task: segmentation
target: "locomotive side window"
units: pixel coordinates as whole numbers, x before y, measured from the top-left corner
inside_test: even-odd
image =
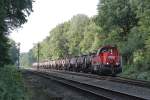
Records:
[[[101,51],[99,53],[109,52],[108,51],[110,50],[107,48],[103,48],[99,50]]]
[[[101,53],[109,51],[108,50],[108,48],[102,48],[98,50],[97,55],[99,55]]]
[[[108,52],[112,53],[114,48],[110,48],[109,47]]]
[[[101,51],[101,53],[106,52],[110,51],[109,50],[108,48],[102,48]]]

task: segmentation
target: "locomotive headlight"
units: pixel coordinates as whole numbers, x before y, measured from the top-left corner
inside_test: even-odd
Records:
[[[116,61],[116,65],[119,65],[118,61],[117,63]]]
[[[109,59],[114,59],[116,57],[114,56],[108,56]]]
[[[106,64],[109,65],[108,61]]]

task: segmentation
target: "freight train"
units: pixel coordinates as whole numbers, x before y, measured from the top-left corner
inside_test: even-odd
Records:
[[[122,61],[121,56],[116,46],[112,46],[108,45],[106,46],[104,46],[97,50],[97,53],[93,53],[86,55],[78,56],[70,58],[61,59],[45,61],[37,63],[38,62],[33,63],[32,66],[33,68],[42,69],[47,69],[64,70],[77,72],[94,73],[102,75],[111,75],[115,76],[117,74],[122,72]]]

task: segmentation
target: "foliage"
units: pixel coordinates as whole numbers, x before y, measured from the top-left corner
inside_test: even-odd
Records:
[[[27,53],[22,53],[20,56],[20,61],[21,65],[19,66],[23,67],[27,67],[32,66],[32,63],[36,61],[36,58],[34,58],[33,53],[33,51],[31,50]]]
[[[68,32],[69,35],[68,40],[69,41],[68,44],[69,50],[69,54],[73,56],[80,54],[81,54],[81,50],[80,45],[79,45],[82,39],[83,37],[84,39],[84,34],[85,26],[88,25],[89,21],[89,18],[87,16],[83,15],[79,15],[75,16],[71,19],[70,24],[70,28]]]
[[[7,67],[9,66],[4,67],[4,65],[9,64],[15,64],[17,59],[17,50],[15,44],[15,42],[9,39],[8,36],[11,31],[12,30],[19,27],[27,21],[26,17],[32,12],[32,0],[0,0],[0,100],[25,100],[26,98],[24,94],[24,89],[22,80],[21,75],[15,68],[11,66]],[[5,68],[2,68],[3,67]]]
[[[0,79],[0,100],[26,100],[27,98],[25,93],[25,89],[24,89],[22,77],[20,72],[18,72],[16,68],[11,66],[7,66],[3,68],[0,68],[0,74],[1,72]]]
[[[18,48],[16,47],[16,43],[12,40],[11,39],[9,43],[10,45],[9,52],[8,52],[10,57],[11,63],[12,64],[16,64],[16,62],[18,58]]]
[[[98,13],[99,13],[97,17],[97,24],[101,26],[107,33],[108,34],[110,32],[114,29],[118,28],[117,31],[118,29],[118,34],[124,38],[125,38],[125,37],[136,24],[137,26],[138,18],[136,17],[135,8],[132,4],[131,0],[111,0],[113,1],[109,0],[100,0],[100,2],[98,6]]]
[[[14,29],[21,26],[23,24],[28,20],[25,18],[29,15],[32,10],[32,0],[0,0],[0,6],[1,4],[0,9],[0,63],[1,67],[5,65],[3,64],[8,64],[10,62],[9,53],[8,54],[9,50],[9,46],[10,48],[9,42],[8,35],[12,29]]]

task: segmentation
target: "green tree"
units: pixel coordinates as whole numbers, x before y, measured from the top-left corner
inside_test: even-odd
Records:
[[[135,10],[136,12],[136,8],[135,5],[132,4],[131,0],[100,0],[98,7],[98,14],[97,18],[96,23],[103,28],[104,32],[106,32],[106,34],[110,33],[112,30],[116,29],[118,34],[124,39],[126,40],[127,36],[130,32],[130,31],[133,27],[137,25],[139,19],[138,19]]]
[[[140,5],[137,12],[139,17],[140,17],[139,26],[139,31],[142,35],[144,40],[143,50],[144,48],[143,53],[144,51],[144,59],[146,59],[142,62],[145,67],[147,71],[150,70],[150,61],[149,63],[150,59],[150,51],[149,53],[150,49],[150,1],[148,0],[142,0],[144,1],[139,1],[138,4]]]
[[[22,67],[28,67],[32,66],[32,62],[33,63],[37,60],[35,56],[34,58],[33,51],[31,50],[27,53],[22,53],[20,56],[20,62]]]
[[[18,58],[17,53],[18,55],[18,49],[17,49],[15,41],[11,40],[10,39],[10,44],[9,53],[10,59],[12,64],[15,64]]]
[[[1,4],[0,9],[0,66],[4,66],[3,65],[8,63],[9,61],[8,50],[10,46],[9,43],[8,35],[12,29],[14,29],[21,26],[23,24],[27,21],[26,16],[30,14],[31,11],[32,13],[32,0],[0,0],[0,6]]]
[[[73,56],[81,54],[81,50],[80,45],[81,40],[84,38],[84,34],[85,28],[88,24],[89,22],[89,18],[85,15],[80,14],[75,16],[71,19],[70,24],[70,28],[68,32],[69,36],[68,37],[69,44],[68,42],[69,52],[69,54]]]
[[[128,62],[130,60],[131,54],[134,52],[129,49],[134,45],[130,44],[127,46],[130,48],[126,48],[126,46],[128,43],[132,43],[130,41],[130,39],[128,39],[128,36],[130,36],[131,30],[138,25],[139,18],[137,16],[137,6],[133,0],[100,0],[98,7],[98,15],[96,19],[96,23],[101,27],[102,27],[104,34],[106,38],[104,41],[104,44],[110,44],[115,43],[113,44],[118,44],[118,45],[121,49],[123,56],[125,62]],[[131,52],[131,53],[128,52],[132,51]]]
[[[98,27],[93,20],[93,18],[91,18],[89,23],[85,26],[85,30],[83,31],[84,35],[84,37],[85,38],[81,39],[80,45],[81,51],[84,55],[86,53],[87,55],[90,51],[91,52],[96,49],[99,48],[100,44],[101,45],[100,41],[102,40],[99,38],[101,34],[99,34],[101,28]],[[99,40],[99,44],[98,42]]]

